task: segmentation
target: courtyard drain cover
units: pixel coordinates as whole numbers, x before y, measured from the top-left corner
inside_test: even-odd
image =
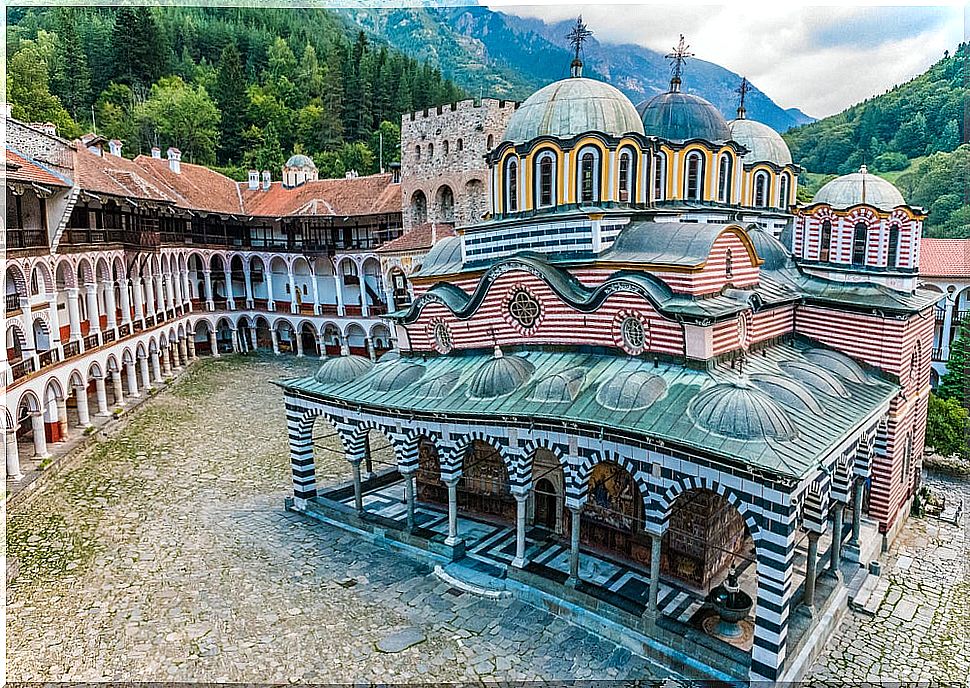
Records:
[[[464,594],[464,591],[454,587],[449,587],[445,592],[445,593],[453,596],[458,597]]]
[[[425,637],[422,631],[415,627],[409,627],[390,634],[386,636],[377,643],[377,649],[382,652],[387,653],[397,653],[424,641]]]

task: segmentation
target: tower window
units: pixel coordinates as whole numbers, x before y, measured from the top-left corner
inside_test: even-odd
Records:
[[[619,164],[619,195],[618,200],[622,202],[630,202],[632,199],[632,192],[634,188],[632,154],[627,150],[620,153]]]
[[[459,152],[463,151],[463,140],[462,138],[458,138],[456,142],[456,147]]]
[[[723,154],[720,160],[718,186],[718,202],[726,204],[731,203],[730,195],[732,184],[733,160],[729,154]]]
[[[688,154],[686,165],[686,200],[703,200],[703,195],[704,178],[703,161],[700,153],[694,152]]]
[[[517,177],[517,161],[513,159],[507,163],[506,174],[506,210],[509,212],[516,212],[518,208],[517,201],[518,182]]]
[[[579,201],[582,203],[592,203],[598,201],[597,194],[598,185],[597,172],[597,157],[593,151],[589,150],[580,155],[580,194]]]
[[[443,141],[443,151],[446,156],[449,152],[449,149],[450,145],[448,140]]]
[[[887,266],[888,268],[892,269],[897,268],[899,235],[899,224],[893,223],[889,229],[888,243]]]
[[[829,257],[831,240],[832,226],[831,221],[824,220],[821,227],[820,248],[819,259],[822,261],[828,261]]]
[[[755,191],[754,206],[760,208],[764,208],[768,206],[769,186],[768,174],[762,171],[755,174]]]
[[[780,208],[783,210],[787,210],[789,205],[789,175],[783,174],[780,179],[780,190],[779,194],[780,198]]]
[[[654,199],[658,201],[665,199],[666,166],[666,156],[661,153],[656,158],[654,174]]]
[[[539,194],[538,203],[539,207],[548,207],[555,204],[554,185],[554,158],[551,153],[545,152],[540,155],[538,165],[539,171],[538,176]]]
[[[415,149],[415,156],[417,161],[421,161],[421,146],[416,144]]]
[[[859,222],[854,226],[853,239],[852,262],[855,265],[864,265],[866,261],[866,253],[867,243],[868,225],[863,222]]]

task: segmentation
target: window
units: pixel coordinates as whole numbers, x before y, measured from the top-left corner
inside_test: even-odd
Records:
[[[427,199],[423,191],[419,190],[412,195],[411,206],[413,221],[414,223],[419,224],[424,223],[427,218]]]
[[[889,228],[888,244],[887,265],[888,268],[893,269],[897,267],[899,236],[899,224],[893,223]]]
[[[463,151],[463,140],[462,138],[458,138],[456,142],[456,148],[459,152]]]
[[[416,144],[415,149],[415,156],[417,161],[421,161],[421,146]]]
[[[755,183],[754,206],[760,208],[764,208],[768,206],[769,190],[769,179],[766,172],[760,171],[755,174]]]
[[[449,152],[449,147],[450,145],[448,140],[443,141],[443,151],[446,156]]]
[[[732,157],[728,154],[723,154],[720,159],[718,181],[718,200],[720,203],[729,204],[731,200],[733,162]]]
[[[789,174],[782,174],[780,180],[780,209],[787,210],[789,206]]]
[[[733,275],[733,254],[732,249],[728,248],[725,255],[725,274],[727,278],[731,278]]]
[[[852,262],[855,265],[864,265],[866,261],[866,252],[867,244],[868,226],[865,222],[860,222],[855,224],[853,235]]]
[[[666,179],[666,156],[662,153],[657,156],[655,163],[654,176],[654,200],[660,201],[665,199]]]
[[[538,158],[538,172],[537,176],[538,184],[538,207],[549,207],[555,205],[555,159],[553,153],[547,151],[540,154]]]
[[[441,353],[447,353],[451,350],[453,345],[451,333],[447,325],[441,321],[435,324],[433,332],[434,336],[434,347]]]
[[[508,310],[511,317],[525,329],[530,329],[536,325],[540,316],[540,308],[539,304],[531,294],[524,290],[520,290],[514,294],[509,303]]]
[[[487,135],[486,146],[486,150],[491,150],[493,148],[494,138],[492,134]]]
[[[624,347],[628,352],[634,352],[638,353],[644,349],[646,344],[646,334],[643,322],[637,317],[631,316],[624,319],[621,326],[621,334]]]
[[[703,164],[703,159],[700,153],[695,151],[688,154],[686,161],[685,190],[685,198],[688,200],[703,200],[704,173]]]
[[[518,190],[517,163],[516,159],[512,158],[507,162],[506,169],[506,181],[505,179],[506,199],[505,210],[508,212],[515,212],[518,210],[517,197]]]
[[[635,179],[634,174],[633,155],[630,150],[625,150],[620,153],[619,164],[619,191],[618,200],[621,202],[630,202],[634,200]]]
[[[598,155],[592,150],[587,150],[580,155],[579,184],[579,203],[593,203],[598,201]]]
[[[428,161],[433,160],[434,152],[434,147],[433,143],[429,143],[428,146]]]
[[[828,262],[830,249],[832,229],[831,221],[825,220],[822,224],[821,231],[819,260]]]
[[[900,478],[901,478],[900,482],[906,485],[910,471],[913,448],[913,434],[911,433],[907,435],[905,443],[902,472]]]

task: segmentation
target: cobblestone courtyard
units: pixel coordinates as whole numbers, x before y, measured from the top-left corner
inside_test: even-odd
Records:
[[[519,602],[450,594],[427,567],[281,510],[290,487],[282,398],[270,380],[314,370],[315,361],[224,358],[200,363],[171,388],[135,414],[126,430],[92,449],[18,511],[8,514],[7,549],[19,560],[21,575],[7,591],[7,679],[13,681],[150,680],[259,682],[446,681],[483,677],[495,679],[646,678],[664,676],[663,670],[617,646]],[[909,524],[887,566],[893,585],[875,620],[852,614],[813,671],[813,678],[832,680],[945,680],[966,683],[970,658],[970,544],[966,515],[960,528],[925,520]],[[426,640],[399,653],[385,654],[376,648],[390,633],[410,627],[420,628]],[[319,454],[318,477],[323,484],[347,476],[348,465],[334,453]]]

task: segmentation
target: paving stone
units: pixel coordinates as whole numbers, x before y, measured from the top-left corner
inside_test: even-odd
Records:
[[[389,653],[396,653],[401,652],[408,648],[425,641],[425,634],[419,629],[414,627],[410,627],[390,634],[381,639],[377,644],[377,649],[382,652]]]

